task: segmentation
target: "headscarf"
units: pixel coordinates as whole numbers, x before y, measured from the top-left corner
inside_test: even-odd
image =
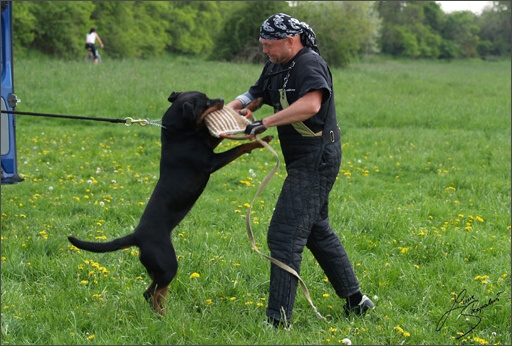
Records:
[[[264,21],[260,29],[260,37],[269,40],[277,40],[292,36],[300,35],[301,41],[303,45],[312,49],[319,54],[319,50],[316,41],[316,36],[312,28],[306,22],[301,22],[295,18],[283,13],[279,13],[274,15],[273,15]]]

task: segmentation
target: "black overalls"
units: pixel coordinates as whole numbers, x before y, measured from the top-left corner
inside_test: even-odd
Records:
[[[272,256],[295,269],[299,274],[304,246],[309,248],[324,271],[339,296],[344,298],[359,291],[359,284],[345,250],[339,238],[330,225],[328,217],[328,197],[339,171],[341,160],[340,130],[337,124],[335,106],[332,91],[332,79],[328,66],[320,56],[308,48],[304,48],[288,63],[284,66],[267,63],[259,80],[249,91],[254,97],[263,97],[263,103],[273,106],[276,112],[287,107],[308,92],[315,90],[324,90],[321,111],[302,123],[278,127],[279,138],[286,165],[287,175],[277,202],[269,228],[267,241]],[[267,315],[276,321],[290,321],[294,304],[298,282],[296,277],[273,264],[271,264],[270,288]]]

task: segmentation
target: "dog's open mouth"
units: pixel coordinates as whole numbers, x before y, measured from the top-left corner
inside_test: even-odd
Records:
[[[216,98],[218,99],[210,99],[208,102],[208,107],[200,116],[197,122],[197,126],[200,127],[203,123],[206,116],[211,113],[218,110],[222,109],[224,106],[224,99],[220,98]]]

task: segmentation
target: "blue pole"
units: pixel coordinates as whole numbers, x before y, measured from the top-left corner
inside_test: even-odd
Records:
[[[1,110],[14,110],[18,101],[14,93],[14,88],[12,40],[12,1],[2,1],[1,4],[1,104]],[[0,120],[0,140],[1,144],[0,148],[1,156],[1,184],[14,184],[24,180],[18,176],[16,145],[16,119],[14,114],[8,114],[2,113]]]

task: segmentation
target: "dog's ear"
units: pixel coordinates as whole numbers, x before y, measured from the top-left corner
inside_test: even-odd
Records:
[[[172,92],[170,96],[168,97],[168,101],[172,103],[173,102],[183,93],[181,92]]]
[[[187,102],[183,103],[183,112],[184,120],[188,121],[189,122],[195,123],[199,117],[206,108],[204,105],[206,103],[198,102]]]

